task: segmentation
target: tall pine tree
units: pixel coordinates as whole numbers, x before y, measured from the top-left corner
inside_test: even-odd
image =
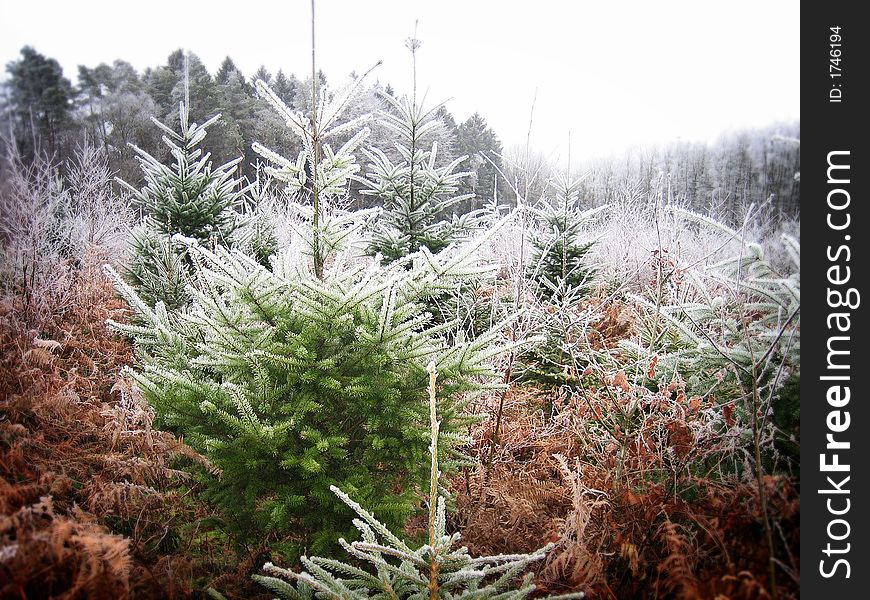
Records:
[[[456,128],[458,153],[470,156],[469,167],[474,175],[463,181],[462,192],[472,194],[484,203],[493,201],[499,191],[502,145],[496,134],[479,113],[475,113]],[[471,202],[463,208],[470,210],[475,208],[475,203]]]
[[[57,150],[60,135],[68,121],[72,105],[73,90],[69,80],[63,76],[62,68],[56,60],[47,58],[28,45],[21,49],[21,59],[7,64],[6,69],[10,76],[9,85],[12,110],[15,120],[15,134],[21,156],[27,161],[31,160],[41,144],[46,144],[43,148],[51,155]]]

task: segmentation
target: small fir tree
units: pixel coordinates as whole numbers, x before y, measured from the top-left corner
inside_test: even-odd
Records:
[[[383,125],[397,136],[396,146],[401,160],[394,163],[381,149],[368,148],[363,152],[369,160],[368,173],[358,180],[365,186],[361,194],[374,196],[382,202],[383,210],[375,229],[369,250],[372,254],[379,253],[386,262],[396,261],[425,248],[436,253],[452,243],[468,237],[477,224],[475,214],[455,215],[449,211],[455,205],[471,198],[474,194],[458,194],[461,183],[470,173],[456,171],[467,157],[461,157],[444,166],[436,166],[438,147],[436,142],[425,148],[426,137],[439,127],[438,112],[440,106],[427,110],[416,100],[416,51],[420,45],[419,39],[411,38],[406,43],[414,58],[414,86],[411,98],[397,99],[386,93],[381,95],[388,109],[381,114]]]
[[[205,244],[228,243],[239,222],[234,208],[247,191],[240,180],[233,177],[240,158],[213,168],[209,153],[204,153],[200,147],[209,127],[219,120],[220,115],[216,115],[200,125],[189,121],[189,101],[187,97],[179,105],[180,131],[176,131],[152,117],[154,123],[164,134],[163,139],[175,161],[170,165],[165,164],[141,148],[134,146],[144,177],[144,186],[137,188],[122,180],[117,180],[132,192],[134,201],[145,216],[143,222],[133,230],[131,260],[125,272],[128,280],[150,304],[162,300],[169,308],[179,308],[189,301],[183,286],[193,266],[185,255],[185,246],[176,236],[193,239]]]
[[[551,184],[554,194],[544,197],[530,210],[539,227],[531,235],[531,255],[527,273],[534,296],[532,307],[533,332],[541,337],[541,343],[529,348],[522,356],[517,370],[519,378],[552,386],[559,386],[569,384],[565,366],[567,357],[566,346],[583,334],[587,325],[575,309],[587,294],[593,271],[587,255],[594,242],[585,238],[584,230],[589,221],[607,206],[582,211],[579,205],[579,181],[563,178]]]
[[[537,284],[538,296],[543,299],[573,295],[587,287],[593,271],[588,264],[587,254],[594,242],[584,239],[584,228],[592,217],[604,210],[606,206],[583,210],[579,207],[579,188],[581,181],[565,178],[552,185],[556,194],[545,196],[532,210],[539,224],[539,230],[532,234],[532,254],[529,270],[530,279]]]
[[[131,236],[131,257],[123,268],[124,277],[134,287],[144,300],[150,304],[161,302],[172,311],[177,310],[187,305],[190,299],[186,287],[190,280],[191,266],[184,244],[179,240],[150,228],[146,225],[140,224],[133,228]]]
[[[208,483],[208,495],[222,507],[232,530],[247,540],[297,532],[296,541],[327,553],[346,522],[346,509],[329,491],[330,484],[343,487],[384,516],[392,526],[400,526],[414,505],[417,467],[426,453],[425,393],[425,361],[435,355],[450,395],[439,408],[445,421],[441,438],[443,455],[461,459],[455,448],[468,421],[455,394],[480,389],[479,377],[492,375],[487,360],[501,350],[497,341],[503,323],[478,339],[448,344],[443,336],[444,325],[430,326],[425,301],[449,278],[468,278],[479,272],[472,245],[457,255],[430,257],[411,268],[354,265],[352,253],[338,253],[320,279],[311,272],[306,253],[292,248],[277,254],[270,271],[242,252],[219,247],[213,252],[190,241],[189,252],[199,266],[190,290],[194,300],[188,310],[171,316],[161,302],[151,308],[113,272],[117,288],[134,309],[141,325],[109,325],[134,337],[142,369],[132,375],[165,424],[182,434],[193,447],[206,454],[223,475]]]

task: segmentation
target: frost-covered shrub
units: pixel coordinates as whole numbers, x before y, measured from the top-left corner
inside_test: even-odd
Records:
[[[131,212],[124,198],[119,198],[111,189],[111,176],[105,155],[86,140],[65,164],[57,164],[44,155],[37,155],[31,164],[25,165],[11,146],[7,145],[0,191],[0,278],[4,295],[14,298],[21,315],[35,324],[73,302],[78,278],[91,268],[107,261],[117,265],[122,263],[126,231],[132,218]]]

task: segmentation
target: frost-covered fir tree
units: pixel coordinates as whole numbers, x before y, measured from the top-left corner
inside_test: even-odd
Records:
[[[116,287],[136,311],[138,326],[111,325],[134,338],[140,367],[133,375],[162,420],[208,457],[221,474],[207,483],[208,495],[220,505],[229,527],[245,540],[289,540],[292,554],[306,547],[326,553],[349,524],[347,507],[330,492],[330,485],[340,486],[393,525],[399,526],[414,506],[428,441],[425,398],[427,360],[436,359],[448,392],[439,408],[445,422],[439,439],[444,456],[461,459],[455,448],[468,421],[463,412],[464,392],[477,390],[490,371],[489,358],[499,352],[498,326],[475,340],[445,340],[446,325],[433,325],[425,308],[434,295],[459,281],[470,281],[493,269],[480,265],[476,254],[485,237],[434,256],[425,247],[412,264],[386,266],[365,256],[363,232],[374,211],[346,212],[348,176],[358,168],[352,150],[366,133],[364,128],[334,151],[327,142],[348,128],[334,123],[354,90],[324,96],[311,119],[290,109],[260,80],[257,87],[284,116],[290,130],[303,139],[303,151],[292,161],[259,145],[255,149],[270,162],[269,173],[284,182],[302,216],[295,242],[273,256],[268,269],[240,249],[210,248],[191,239],[183,240],[196,268],[188,288],[193,302],[184,313],[171,315],[161,302],[151,306],[115,275]]]
[[[188,250],[198,264],[189,310],[171,317],[161,303],[151,308],[117,277],[118,289],[136,311],[139,326],[111,325],[134,338],[141,368],[133,375],[165,426],[173,428],[223,472],[208,484],[208,495],[221,506],[232,530],[248,539],[296,533],[298,542],[325,553],[348,521],[345,507],[329,492],[329,485],[341,486],[397,527],[416,504],[415,485],[420,483],[417,466],[426,457],[424,361],[436,356],[451,396],[440,408],[445,420],[441,450],[449,456],[467,423],[459,393],[479,388],[477,377],[490,374],[488,359],[499,350],[496,331],[461,344],[447,344],[439,326],[429,326],[423,303],[445,276],[466,277],[478,269],[470,252],[457,261],[436,260],[409,270],[355,265],[352,256],[337,257],[320,279],[313,275],[302,252],[288,250],[275,256],[273,270],[267,270],[241,251],[191,245]]]
[[[380,114],[384,126],[396,136],[395,146],[400,158],[398,162],[392,161],[382,149],[367,148],[363,151],[369,162],[365,177],[358,180],[366,187],[361,193],[377,197],[381,202],[383,211],[378,220],[370,247],[370,253],[379,253],[387,263],[398,260],[425,248],[435,253],[458,240],[467,238],[476,225],[475,214],[455,215],[450,208],[474,196],[459,193],[461,181],[471,174],[457,170],[466,157],[461,157],[444,166],[437,166],[438,146],[436,141],[426,147],[428,136],[441,125],[438,120],[438,106],[426,110],[416,97],[416,53],[421,41],[411,38],[406,43],[413,56],[414,82],[411,98],[397,99],[387,93],[381,95],[388,108]]]
[[[216,167],[200,146],[207,134],[207,129],[221,118],[219,114],[200,124],[190,122],[189,94],[186,90],[185,99],[179,103],[179,132],[152,117],[152,121],[164,134],[162,140],[169,148],[173,162],[168,166],[143,149],[132,145],[144,175],[144,184],[139,189],[122,180],[117,180],[130,190],[145,218],[132,232],[132,257],[124,273],[128,280],[147,302],[163,301],[170,308],[182,307],[189,299],[185,290],[185,282],[191,270],[190,260],[185,256],[185,245],[173,236],[195,239],[209,245],[227,243],[238,225],[238,217],[233,209],[247,191],[241,181],[234,177],[240,158]]]
[[[581,180],[563,178],[551,184],[553,193],[544,196],[532,210],[538,224],[538,229],[532,236],[532,253],[529,270],[530,279],[537,284],[538,297],[549,298],[572,295],[588,286],[593,270],[589,264],[587,254],[593,243],[584,236],[584,229],[592,217],[606,208],[605,206],[584,210],[580,207],[579,192]]]
[[[517,583],[519,577],[533,562],[543,559],[551,544],[532,553],[475,557],[464,547],[457,547],[460,534],[447,534],[445,501],[439,490],[439,467],[438,440],[441,423],[437,419],[436,383],[437,372],[434,361],[428,365],[430,444],[428,543],[415,547],[402,540],[369,511],[336,486],[330,490],[357,514],[353,522],[363,539],[350,543],[341,538],[340,544],[353,560],[353,564],[322,557],[301,558],[305,570],[299,573],[267,563],[264,568],[267,575],[253,577],[281,598],[289,600],[312,600],[316,598],[339,598],[351,600],[374,598],[388,598],[413,600],[466,598],[518,600],[528,597],[535,589],[530,572]],[[584,597],[583,592],[548,597],[549,600],[565,600]],[[212,597],[224,598],[214,590],[210,590]]]
[[[566,344],[580,335],[588,324],[585,320],[576,318],[576,307],[588,293],[593,272],[588,253],[593,244],[586,230],[589,221],[608,206],[584,210],[580,207],[579,194],[580,181],[563,177],[550,183],[550,193],[543,196],[531,210],[536,226],[531,233],[531,254],[526,272],[535,300],[531,303],[533,332],[541,337],[542,342],[523,352],[518,370],[521,379],[557,386],[567,384],[565,364],[567,356]]]

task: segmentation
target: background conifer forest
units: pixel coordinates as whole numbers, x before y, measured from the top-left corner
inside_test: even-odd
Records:
[[[0,598],[602,598],[755,600],[797,598],[799,533],[800,131],[796,122],[724,134],[712,143],[679,142],[565,166],[525,147],[504,147],[482,113],[460,122],[415,85],[401,94],[362,69],[345,81],[322,72],[240,71],[229,56],[213,73],[191,52],[177,50],[163,63],[139,72],[122,59],[64,73],[57,61],[28,46],[6,64],[0,109]],[[425,44],[413,36],[404,43],[414,81]]]

